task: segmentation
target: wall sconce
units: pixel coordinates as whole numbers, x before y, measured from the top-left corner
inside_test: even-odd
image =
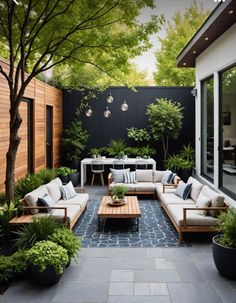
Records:
[[[195,97],[197,97],[197,88],[195,87],[191,90],[191,94]]]

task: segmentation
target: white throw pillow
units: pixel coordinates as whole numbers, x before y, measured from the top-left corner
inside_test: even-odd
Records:
[[[191,191],[190,194],[190,198],[196,202],[203,186],[203,184],[202,184],[196,179],[190,176],[187,182],[188,184],[191,183],[192,183]]]
[[[162,178],[165,174],[166,173],[171,171],[166,170],[164,171],[157,171],[159,170],[153,172],[154,183],[155,182],[161,182]]]
[[[136,170],[136,178],[137,182],[153,182],[153,170],[148,170],[142,169],[144,170]]]
[[[124,172],[124,183],[136,183],[136,177],[135,179],[136,175],[134,170],[133,172]]]
[[[67,200],[75,197],[76,195],[76,193],[73,185],[71,181],[65,185],[60,186],[60,188],[63,200]]]
[[[225,205],[224,200],[224,196],[218,193],[210,188],[206,185],[202,188],[201,192],[206,196],[211,199],[211,202],[210,207],[224,207]],[[209,210],[209,212],[208,212],[211,216],[216,217],[219,215],[220,211],[216,210]]]
[[[196,202],[196,206],[199,208],[202,208],[209,207],[210,203],[211,203],[211,199],[203,194],[204,193],[200,193],[198,197]],[[200,210],[198,211],[200,215],[206,216],[207,214],[207,210]]]
[[[55,202],[56,202],[61,198],[61,194],[60,187],[57,181],[55,180],[53,180],[47,184],[46,183],[46,187],[50,196],[52,197]]]

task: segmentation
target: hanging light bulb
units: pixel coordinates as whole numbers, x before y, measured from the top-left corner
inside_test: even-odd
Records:
[[[107,98],[107,102],[111,104],[112,103],[114,99],[112,95],[111,96],[111,91],[109,95]]]
[[[111,112],[108,107],[107,105],[105,112],[104,110],[104,117],[107,118],[111,117]]]
[[[125,112],[128,110],[128,104],[127,104],[125,99],[124,98],[123,104],[121,106],[121,110]]]
[[[91,117],[93,114],[93,109],[92,111],[91,107],[88,107],[85,112],[85,114],[87,117]]]

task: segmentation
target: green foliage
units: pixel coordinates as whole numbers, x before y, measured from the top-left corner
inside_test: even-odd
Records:
[[[149,141],[150,140],[150,136],[148,132],[144,127],[144,129],[140,129],[133,127],[129,128],[127,128],[127,134],[128,138],[133,139],[136,143],[137,141],[138,146],[139,146],[141,142],[145,141]]]
[[[121,185],[117,185],[113,187],[112,190],[112,196],[115,196],[119,198],[123,198],[125,194],[126,194],[128,190],[126,186]]]
[[[17,208],[14,202],[11,201],[9,204],[6,203],[1,206],[0,213],[0,238],[5,241],[7,241],[10,239],[11,231],[11,226],[9,223],[9,222],[16,214]]]
[[[28,269],[28,264],[26,256],[26,251],[20,250],[9,256],[0,256],[0,282],[4,282],[12,280],[17,273],[19,273],[23,272]]]
[[[218,218],[219,220],[219,228],[222,234],[221,235],[219,239],[220,243],[221,244],[225,246],[236,248],[236,209],[232,208],[230,208],[227,213],[222,212],[219,216]]]
[[[49,236],[51,236],[60,226],[60,224],[51,217],[47,217],[41,216],[43,217],[34,218],[32,223],[22,226],[19,230],[15,232],[17,236],[16,242],[16,246],[19,248],[29,248],[33,246],[36,242],[44,240],[47,240]]]
[[[169,156],[166,162],[166,167],[167,169],[176,171],[183,170],[191,170],[194,168],[195,162],[195,154],[194,150],[189,143],[188,145],[184,145],[180,152],[180,153]]]
[[[82,125],[82,121],[76,120],[71,123],[71,124],[64,132],[63,136],[62,143],[65,148],[66,152],[66,158],[69,160],[76,160],[80,159],[82,151],[85,149],[87,141],[89,136],[87,130],[84,129]]]
[[[149,157],[153,155],[155,155],[156,151],[155,153],[155,150],[147,145],[148,146],[142,147],[140,147],[139,150],[139,156],[144,157],[144,158]]]
[[[160,38],[159,40],[161,44],[161,49],[156,52],[156,72],[154,72],[154,78],[156,85],[171,86],[190,86],[194,85],[195,81],[194,68],[178,68],[176,65],[176,59],[179,54],[192,37],[201,26],[208,16],[210,11],[205,11],[202,4],[198,4],[195,0],[183,13],[179,13],[179,12],[175,14],[172,21],[168,23],[166,30],[166,35],[164,38]]]
[[[126,145],[124,141],[124,140],[119,139],[117,140],[111,140],[111,142],[108,148],[107,149],[109,155],[112,156],[123,156],[125,153]]]
[[[88,153],[92,156],[102,155],[107,153],[107,147],[101,147],[99,148],[91,148],[90,152]]]
[[[77,170],[76,169],[72,169],[68,167],[60,167],[55,169],[55,174],[57,177],[60,176],[66,176],[68,175],[77,173]]]
[[[61,228],[56,230],[55,231],[48,239],[53,242],[56,243],[66,249],[69,259],[70,260],[78,255],[78,251],[81,245],[81,242],[79,237],[75,236],[71,230],[65,228]]]
[[[195,159],[195,152],[191,145],[189,144],[187,145],[183,145],[182,149],[180,153],[183,158],[189,161],[194,161]]]
[[[179,103],[175,103],[165,98],[160,99],[156,99],[154,103],[149,104],[147,108],[147,113],[148,119],[151,129],[152,136],[156,140],[162,140],[162,144],[164,152],[164,161],[166,161],[168,150],[169,138],[177,139],[179,135],[182,126],[183,114],[183,109]]]
[[[55,172],[54,170],[48,169],[43,169],[36,173],[36,175],[39,179],[42,185],[43,184],[44,184],[48,183],[56,177]]]
[[[30,265],[34,265],[38,267],[40,272],[42,272],[49,266],[54,268],[57,274],[59,274],[63,273],[64,268],[66,264],[67,264],[69,260],[66,249],[51,241],[42,241],[38,242],[26,253],[28,261]]]
[[[130,157],[135,157],[140,156],[140,148],[138,147],[128,147],[125,149],[125,153]]]

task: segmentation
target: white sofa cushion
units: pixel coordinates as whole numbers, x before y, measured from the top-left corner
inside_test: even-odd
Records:
[[[128,169],[119,169],[121,170],[115,169],[110,169],[110,170],[112,174],[112,178],[113,182],[117,183],[121,183],[124,182],[124,172],[129,172],[130,170],[130,168],[126,168]]]
[[[162,201],[165,205],[174,204],[182,205],[186,205],[186,204],[194,206],[195,204],[195,203],[191,198],[184,200],[178,196],[172,193],[162,193],[160,196],[160,197]]]
[[[112,182],[110,185],[110,187],[111,191],[113,187],[118,185],[122,185],[126,187],[128,191],[130,191],[134,192],[137,184],[131,183],[123,184],[125,183],[118,183]]]
[[[211,201],[211,199],[210,198],[206,196],[201,192],[198,197],[196,202],[196,206],[199,208],[209,207],[208,206],[210,205]],[[198,212],[202,215],[206,216],[207,215],[207,211],[205,210],[199,210]]]
[[[61,195],[60,186],[62,186],[62,182],[61,185],[58,184],[60,184],[57,179],[61,180],[58,178],[56,179],[55,179],[51,181],[47,184],[46,183],[46,187],[50,196],[54,199],[53,200],[57,202],[61,197]]]
[[[89,195],[86,193],[77,193],[75,197],[68,200],[62,200],[62,199],[57,202],[57,206],[66,205],[79,205],[83,208],[85,207],[88,201]]]
[[[153,182],[153,170],[136,170],[136,178],[137,182]]]
[[[205,185],[202,189],[201,192],[202,193],[210,199],[211,199],[211,202],[210,206],[213,207],[224,207],[225,205],[224,200],[224,196],[220,194],[209,188],[209,187]],[[211,216],[215,217],[219,215],[220,212],[216,210],[209,210],[208,212]]]
[[[157,171],[159,170],[153,172],[153,181],[156,182],[161,182],[162,179],[165,174],[166,173],[171,171],[166,170],[164,171]]]
[[[63,199],[63,200],[67,200],[72,198],[75,197],[76,193],[73,185],[71,181],[69,182],[65,185],[60,186],[61,195]]]
[[[187,225],[196,226],[216,226],[218,223],[218,219],[211,216],[203,216],[199,214],[198,210],[187,210],[187,217],[186,215],[187,221]],[[183,225],[183,208],[196,208],[196,206],[195,205],[183,204],[179,205],[175,204],[168,204],[168,209],[172,215],[177,224],[181,226]]]
[[[155,192],[156,188],[155,184],[151,182],[140,182],[136,184],[135,183],[135,188],[137,192],[148,192],[146,191],[150,192],[148,191],[152,192]]]
[[[67,222],[70,223],[77,216],[81,209],[81,206],[79,205],[75,205],[61,204],[57,206],[64,207],[68,208],[67,209]],[[57,220],[61,222],[63,222],[64,214],[64,209],[54,209],[53,211],[52,209],[51,215]]]
[[[49,194],[45,185],[43,185],[38,188],[25,195],[24,199],[28,207],[29,206],[38,206],[38,198],[42,198],[46,195],[50,195]],[[35,214],[39,212],[39,210],[37,209],[31,209],[30,212],[31,214]]]
[[[190,176],[188,179],[187,184],[193,183],[192,184],[192,185],[190,193],[190,197],[196,202],[201,190],[203,186],[203,184],[202,184],[196,179]]]

